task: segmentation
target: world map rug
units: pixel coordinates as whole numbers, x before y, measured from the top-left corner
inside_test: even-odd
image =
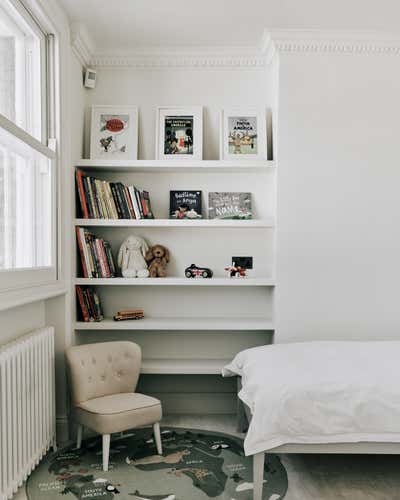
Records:
[[[113,436],[111,443],[109,472],[102,472],[102,459],[101,436],[89,439],[83,442],[80,450],[71,446],[56,453],[48,454],[28,479],[26,487],[28,500],[98,500],[204,500],[208,499],[239,500],[252,500],[253,495],[252,472],[252,457],[244,456],[242,440],[226,434],[191,429],[164,427],[162,431],[163,455],[158,455],[152,434],[152,429],[138,429],[120,436]],[[284,498],[288,485],[286,470],[277,456],[267,454],[265,463],[263,495],[263,500],[278,500]]]

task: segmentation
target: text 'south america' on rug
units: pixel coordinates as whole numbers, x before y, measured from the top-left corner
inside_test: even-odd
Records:
[[[243,442],[235,437],[220,433],[187,429],[164,428],[162,432],[163,456],[157,455],[151,429],[138,429],[119,437],[112,439],[110,454],[110,470],[106,473],[102,471],[101,437],[92,438],[84,442],[80,451],[71,447],[47,457],[32,474],[27,483],[27,492],[29,500],[50,500],[59,499],[98,500],[205,500],[210,498],[220,500],[251,500],[253,491],[252,474],[252,458],[243,456]],[[287,477],[286,472],[279,459],[273,455],[267,455],[265,466],[263,500],[274,500],[283,499],[287,490]]]

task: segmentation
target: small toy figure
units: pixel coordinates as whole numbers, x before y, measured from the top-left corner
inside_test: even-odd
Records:
[[[151,247],[146,253],[145,258],[149,266],[150,277],[154,278],[157,277],[166,277],[167,274],[166,269],[168,263],[170,259],[170,255],[168,249],[163,246],[158,244]]]
[[[145,278],[149,276],[149,271],[144,257],[149,248],[147,243],[143,238],[131,235],[121,245],[118,255],[118,265],[121,270],[122,276],[126,278]]]
[[[246,269],[242,267],[234,265],[232,265],[225,268],[225,271],[229,272],[229,277],[232,278],[244,278],[247,276],[246,273]]]
[[[178,219],[182,219],[186,218],[189,208],[187,205],[183,205],[179,206],[178,210],[175,211],[175,217]]]
[[[212,278],[213,274],[213,272],[211,269],[203,267],[199,267],[194,264],[191,264],[190,266],[185,269],[185,276],[188,278]]]

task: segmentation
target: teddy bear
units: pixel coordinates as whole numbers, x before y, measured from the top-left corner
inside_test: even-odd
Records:
[[[149,268],[150,277],[166,277],[166,266],[170,259],[170,257],[168,249],[161,245],[158,244],[153,246],[146,252],[145,259],[147,261]]]

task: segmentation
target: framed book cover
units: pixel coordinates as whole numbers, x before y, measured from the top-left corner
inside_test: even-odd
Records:
[[[221,115],[220,148],[220,159],[231,159],[239,160],[244,159],[267,159],[266,109],[249,108],[251,109],[242,109],[222,110]]]
[[[170,219],[202,219],[202,191],[185,191],[170,191]]]
[[[209,192],[208,208],[209,218],[212,219],[232,219],[245,220],[252,219],[252,202],[251,193],[247,192]]]
[[[138,110],[137,106],[96,106],[92,106],[91,123],[91,131],[90,154],[90,159],[115,159],[136,160],[138,147]]]
[[[202,107],[159,107],[157,111],[156,150],[156,159],[183,159],[202,160],[202,138],[203,133],[202,116],[203,112]]]

